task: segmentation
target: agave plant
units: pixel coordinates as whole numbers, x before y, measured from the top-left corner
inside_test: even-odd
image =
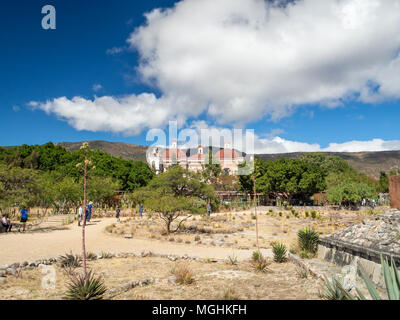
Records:
[[[381,254],[381,260],[382,272],[384,277],[386,290],[389,300],[400,300],[400,278],[393,258],[391,258],[391,264],[389,267],[388,259],[383,259]],[[325,277],[325,290],[321,297],[332,300],[368,300],[361,292],[357,287],[356,289],[358,296],[353,295],[343,288],[342,282],[338,281],[333,277],[331,284]],[[372,300],[382,300],[377,290],[371,281],[361,268],[360,269],[361,277],[364,281],[367,288],[371,296]]]
[[[301,229],[298,233],[298,242],[300,250],[303,250],[311,253],[315,255],[318,249],[319,234],[317,232],[310,228],[303,228],[305,229]]]
[[[69,255],[68,253],[63,256],[60,256],[59,259],[59,263],[60,267],[65,268],[73,268],[80,267],[82,262],[81,257],[77,255],[73,255],[72,252]]]
[[[381,257],[381,262],[382,272],[384,277],[386,290],[389,300],[400,300],[400,278],[393,258],[391,258],[391,263],[390,267],[387,257],[384,261],[382,254]],[[362,269],[360,269],[361,276],[364,281],[371,296],[373,300],[382,300],[371,280],[367,277]],[[365,296],[357,289],[357,292],[361,300],[367,300]]]
[[[325,276],[324,279],[324,283],[325,285],[322,292],[319,293],[321,298],[327,300],[352,300],[356,299],[355,297],[351,295],[348,291],[344,289],[343,284],[343,278],[338,279],[334,276],[332,276],[332,281],[329,281]]]
[[[274,243],[272,248],[274,257],[274,261],[280,263],[284,262],[287,260],[286,256],[287,252],[287,248],[286,247],[283,243],[277,242],[275,243]]]
[[[68,289],[65,298],[69,300],[98,300],[102,299],[104,295],[107,290],[102,279],[100,277],[96,278],[92,272],[93,271],[89,271],[86,276],[86,278],[84,274],[76,275],[71,276],[71,281],[68,285]]]

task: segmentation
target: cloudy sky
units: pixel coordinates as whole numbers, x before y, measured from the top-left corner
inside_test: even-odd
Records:
[[[288,1],[246,0],[116,1],[52,1],[56,11],[56,30],[42,30],[41,25],[41,8],[47,1],[6,0],[0,13],[1,40],[0,62],[0,145],[35,144],[64,141],[103,140],[147,144],[146,133],[153,128],[165,129],[170,121],[177,120],[179,128],[253,129],[256,153],[276,153],[306,151],[341,151],[346,152],[400,150],[400,0],[308,0]]]

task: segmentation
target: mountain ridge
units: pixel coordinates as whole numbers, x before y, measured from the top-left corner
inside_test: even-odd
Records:
[[[347,161],[352,166],[359,171],[367,174],[375,178],[379,178],[380,172],[383,171],[388,172],[400,169],[400,150],[396,151],[386,151],[364,152],[320,152],[323,153],[338,156]],[[92,149],[106,152],[115,157],[121,157],[127,160],[140,161],[146,161],[146,154],[147,146],[117,142],[110,142],[102,140],[96,140],[92,141],[87,141]],[[256,156],[263,160],[276,160],[283,157],[295,159],[299,158],[304,154],[315,153],[313,152],[297,152],[293,153],[267,154],[257,154]],[[63,147],[72,152],[79,149],[83,142],[60,142],[55,144]]]

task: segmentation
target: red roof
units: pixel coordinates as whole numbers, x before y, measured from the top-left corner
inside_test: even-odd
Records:
[[[225,159],[225,157],[229,160],[239,158],[237,157],[241,157],[240,156],[238,152],[232,149],[221,149],[221,150],[215,153],[214,157],[218,159]]]
[[[201,160],[205,158],[204,154],[198,154],[200,153],[193,155],[188,158],[191,160]]]
[[[162,158],[164,160],[169,160],[174,157],[178,160],[185,159],[186,161],[186,154],[182,151],[179,149],[168,149],[163,153]]]

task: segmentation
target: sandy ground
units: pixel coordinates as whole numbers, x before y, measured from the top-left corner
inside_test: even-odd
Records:
[[[193,256],[204,258],[208,258],[225,259],[233,253],[237,256],[238,260],[249,259],[253,250],[241,250],[230,248],[212,247],[208,247],[186,244],[180,244],[147,239],[128,239],[109,236],[104,231],[105,227],[115,222],[115,218],[102,218],[93,220],[86,228],[86,245],[87,251],[98,253],[103,251],[112,253],[127,252],[139,253],[143,251],[150,251],[161,254],[176,254],[181,255],[186,254]],[[81,254],[81,236],[82,228],[77,226],[75,222],[74,224],[53,229],[22,233],[0,234],[0,247],[3,248],[3,252],[0,256],[0,265],[8,265],[15,262],[34,261],[41,259],[53,258],[71,251],[77,254]],[[272,257],[272,252],[267,249],[262,251],[263,255],[267,257]]]

